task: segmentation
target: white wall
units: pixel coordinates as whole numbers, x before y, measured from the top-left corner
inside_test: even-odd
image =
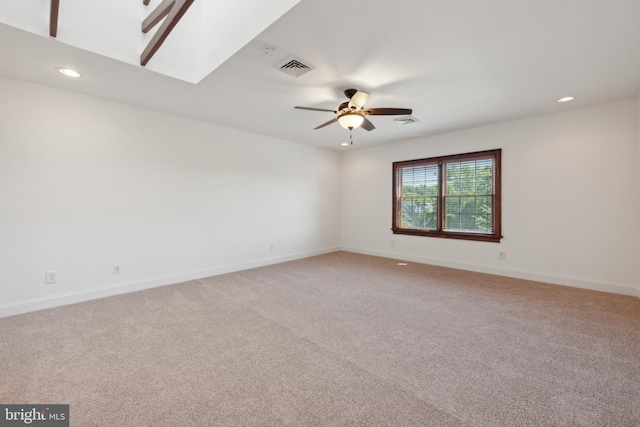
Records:
[[[640,219],[640,163],[638,133],[639,126],[638,99],[623,101],[536,117],[345,153],[342,160],[342,247],[346,250],[511,276],[640,296],[640,246],[638,242]],[[390,230],[392,213],[392,162],[490,149],[502,148],[503,220],[502,225],[504,238],[500,244],[391,234]],[[506,260],[498,260],[498,251],[506,252]]]
[[[0,316],[227,272],[342,249],[589,288],[640,295],[640,120],[640,98],[388,145],[339,153],[0,77],[0,282]],[[503,240],[501,244],[393,235],[391,231],[391,165],[393,161],[488,149],[503,148]],[[44,285],[44,272],[57,271],[57,284]],[[113,264],[121,264],[122,274],[112,274]],[[506,261],[497,260],[497,251],[506,251]],[[540,166],[545,174],[532,178]]]
[[[0,282],[0,316],[277,262],[335,250],[339,247],[340,153],[262,136],[9,79],[0,78]],[[57,271],[57,284],[44,285],[45,271]],[[121,264],[122,274],[113,275],[112,265]]]

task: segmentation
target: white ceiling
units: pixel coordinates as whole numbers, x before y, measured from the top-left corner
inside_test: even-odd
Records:
[[[202,0],[194,2],[156,54],[146,67],[149,70],[192,83],[199,82],[301,0],[295,0]],[[140,55],[161,25],[157,24],[146,34],[141,31],[142,21],[161,4],[163,0],[150,0],[148,5],[144,5],[142,0],[111,0],[104,2],[81,0],[61,0],[59,9],[57,41],[136,66],[140,64]],[[49,37],[50,0],[3,0],[0,4],[0,22],[43,36]],[[245,10],[256,12],[248,15]]]
[[[265,135],[340,150],[370,146],[638,96],[640,92],[640,1],[636,0],[323,0],[302,0],[196,85],[163,75],[149,69],[83,50],[55,39],[0,24],[0,75],[216,123]],[[418,123],[402,126],[388,116],[370,117],[377,130],[354,129],[354,147],[343,148],[339,144],[349,139],[349,132],[336,124],[316,131],[312,128],[335,117],[330,113],[293,110],[294,106],[334,109],[345,99],[342,91],[351,87],[371,93],[366,107],[411,107]],[[296,79],[273,67],[288,55],[294,55],[314,66],[314,70]],[[74,67],[85,76],[73,81],[54,71],[59,66]],[[227,19],[234,26],[260,27],[249,19]],[[264,44],[278,48],[277,56],[269,58],[260,53]],[[573,102],[558,105],[555,101],[566,94],[577,97]],[[49,1],[37,0],[47,19]],[[199,8],[192,7],[182,20],[193,19]],[[65,0],[61,0],[60,36],[64,33],[63,7]],[[164,61],[171,61],[170,48],[162,47]],[[264,14],[263,10],[248,8],[246,14]],[[180,38],[176,36],[173,41],[180,50]],[[216,33],[204,23],[209,35]]]

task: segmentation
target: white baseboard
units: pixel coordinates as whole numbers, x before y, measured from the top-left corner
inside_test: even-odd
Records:
[[[4,304],[0,304],[0,318],[60,306],[147,289],[184,282],[192,280],[256,268],[309,257],[339,251],[340,247],[330,247],[317,250],[295,253],[282,256],[261,259],[238,264],[219,266],[198,270],[142,279],[133,281],[118,283],[94,288],[86,289],[39,298],[36,298]]]
[[[498,267],[474,263],[466,263],[453,260],[404,254],[396,252],[370,250],[356,247],[331,247],[323,249],[261,259],[238,264],[219,266],[193,271],[160,276],[125,282],[44,297],[13,302],[0,305],[0,317],[4,317],[106,297],[208,277],[261,267],[333,252],[340,250],[350,252],[440,266],[530,280],[599,291],[634,296],[640,298],[640,287],[629,284],[612,282],[531,271],[521,269]]]
[[[351,252],[388,258],[459,269],[529,280],[573,287],[632,296],[640,298],[640,287],[630,284],[613,282],[548,273],[539,272],[513,268],[498,267],[476,263],[470,263],[447,259],[411,255],[388,251],[379,251],[353,247],[343,246],[340,250]]]

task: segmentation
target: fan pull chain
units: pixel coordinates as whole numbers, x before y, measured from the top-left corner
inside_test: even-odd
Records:
[[[350,144],[353,145],[353,141],[352,134],[353,129],[351,127],[350,132]]]

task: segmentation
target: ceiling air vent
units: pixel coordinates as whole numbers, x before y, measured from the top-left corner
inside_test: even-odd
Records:
[[[419,121],[419,120],[412,116],[405,116],[407,117],[402,117],[394,119],[394,121],[402,125],[405,125],[415,123]]]
[[[289,56],[278,62],[275,66],[282,71],[296,78],[314,69],[315,67],[305,62],[301,59],[294,56]]]

